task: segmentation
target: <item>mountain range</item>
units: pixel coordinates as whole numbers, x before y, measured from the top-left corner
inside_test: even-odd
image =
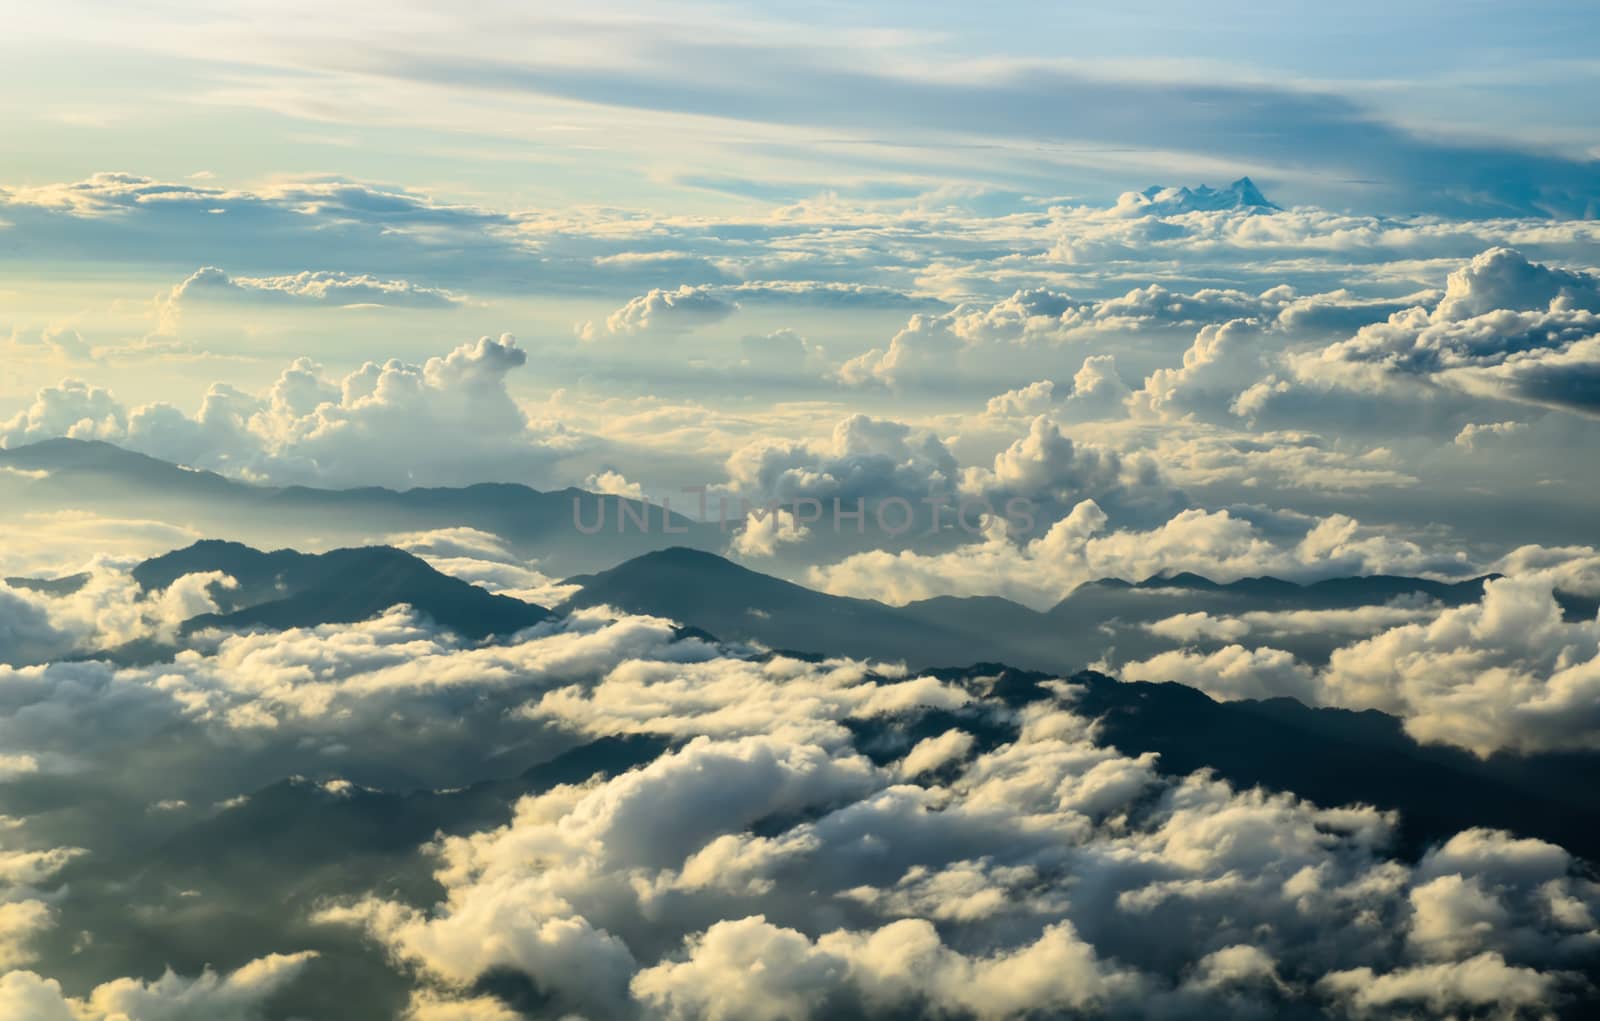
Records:
[[[1224,188],[1213,188],[1207,185],[1174,187],[1151,186],[1140,193],[1151,206],[1158,207],[1163,214],[1244,209],[1266,211],[1281,210],[1280,206],[1268,200],[1249,177],[1241,177]]]
[[[228,535],[266,545],[365,544],[389,534],[466,526],[495,534],[523,557],[537,557],[547,574],[594,570],[650,550],[674,544],[719,549],[727,539],[716,529],[642,501],[570,488],[546,492],[512,482],[396,490],[379,487],[341,489],[260,485],[174,464],[98,441],[52,439],[0,451],[0,485],[0,496],[15,508],[43,509],[115,506],[120,514],[189,523],[206,535]],[[605,527],[593,534],[579,534],[575,521],[590,526],[604,515]]]
[[[828,594],[750,570],[709,552],[679,547],[645,554],[603,572],[567,579],[583,588],[556,611],[599,605],[670,618],[730,640],[756,641],[771,648],[902,661],[915,668],[956,666],[984,659],[1053,672],[1080,670],[1106,647],[1108,630],[1115,635],[1119,650],[1131,654],[1166,646],[1143,625],[1180,613],[1206,611],[1219,616],[1287,609],[1349,609],[1407,597],[1456,606],[1480,598],[1484,577],[1455,583],[1394,576],[1331,579],[1304,586],[1267,576],[1221,584],[1191,573],[1149,578],[1135,584],[1110,578],[1083,585],[1043,613],[999,597],[937,597],[900,606]]]

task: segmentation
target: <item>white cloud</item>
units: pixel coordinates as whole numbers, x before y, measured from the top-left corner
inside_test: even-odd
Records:
[[[108,440],[171,461],[253,479],[280,482],[321,482],[337,486],[376,485],[464,484],[489,480],[523,481],[544,474],[573,440],[559,431],[540,431],[506,390],[506,374],[526,364],[526,354],[509,334],[496,339],[485,337],[418,365],[395,360],[367,363],[337,383],[322,378],[319,366],[305,358],[294,361],[264,395],[251,395],[223,384],[213,385],[194,417],[167,403],[148,404],[129,411],[107,391],[72,380],[40,391],[33,405],[0,426],[0,443],[11,446],[57,436]]]
[[[1445,293],[1431,311],[1419,306],[1392,313],[1387,320],[1362,327],[1349,339],[1289,359],[1300,389],[1340,387],[1358,391],[1377,391],[1410,381],[1431,383],[1483,397],[1596,413],[1593,382],[1600,372],[1600,349],[1594,338],[1600,331],[1600,276],[1536,263],[1514,249],[1494,248],[1483,252],[1449,276]]]
[[[273,306],[322,306],[343,307],[372,305],[416,309],[452,308],[463,300],[447,291],[418,285],[404,280],[385,280],[362,274],[316,271],[266,277],[236,277],[213,265],[201,268],[176,286],[162,299],[163,315],[177,317],[186,306],[210,304]]]
[[[842,1010],[873,1016],[920,1010],[1001,1019],[1046,1009],[1113,1012],[1164,1002],[1175,1016],[1214,1016],[1224,1002],[1267,1014],[1278,1003],[1354,1002],[1357,974],[1402,979],[1418,967],[1472,968],[1485,947],[1511,958],[1518,982],[1474,984],[1474,1004],[1516,1006],[1527,979],[1551,993],[1567,986],[1564,970],[1594,953],[1591,917],[1600,892],[1559,848],[1486,830],[1460,834],[1413,866],[1384,856],[1396,819],[1368,808],[1321,809],[1286,795],[1236,791],[1204,775],[1161,780],[1150,755],[1134,760],[1095,743],[1093,724],[1068,711],[1072,694],[1022,710],[1016,739],[981,750],[959,729],[918,745],[897,771],[878,770],[856,754],[852,732],[824,725],[836,713],[895,718],[868,678],[839,679],[830,699],[804,678],[818,667],[774,660],[791,679],[752,686],[749,676],[719,680],[623,666],[594,685],[547,697],[535,711],[599,733],[667,724],[691,742],[637,771],[523,799],[511,824],[437,846],[445,898],[428,913],[373,898],[324,911],[322,921],[359,924],[438,979],[462,986],[496,966],[520,969],[557,998],[553,1009],[636,1013],[645,1017],[820,1017]],[[1467,885],[1503,906],[1502,912],[1441,914],[1441,891]],[[944,784],[914,785],[914,757],[955,769]],[[693,669],[723,672],[732,665],[711,661]]]
[[[1165,572],[1194,572],[1221,582],[1265,574],[1301,581],[1353,574],[1464,574],[1473,568],[1463,554],[1433,554],[1414,542],[1371,529],[1342,514],[1311,520],[1308,529],[1291,541],[1268,536],[1253,523],[1226,510],[1186,509],[1152,530],[1107,530],[1109,516],[1092,500],[1084,500],[1037,538],[1016,542],[996,523],[983,539],[944,553],[870,551],[810,571],[811,582],[835,594],[866,596],[901,603],[937,595],[1002,595],[1042,609],[1054,604],[1085,582],[1108,577],[1137,581]]]
[[[389,534],[381,542],[417,555],[436,570],[500,594],[548,607],[558,605],[579,590],[579,586],[566,584],[540,571],[536,560],[529,560],[516,555],[500,536],[468,527],[457,527],[423,532]]]
[[[808,525],[800,523],[791,511],[780,508],[770,512],[753,513],[746,518],[743,527],[735,534],[730,547],[733,552],[744,557],[771,557],[781,545],[802,542],[812,533]]]
[[[1316,690],[1311,670],[1297,661],[1292,654],[1272,648],[1248,649],[1240,645],[1233,644],[1207,654],[1188,651],[1165,652],[1146,660],[1127,663],[1118,668],[1118,675],[1128,681],[1173,681],[1198,689],[1219,700],[1272,698],[1287,696],[1306,702],[1314,700]]]
[[[1406,624],[1335,651],[1321,679],[1322,699],[1340,705],[1378,708],[1404,717],[1408,731],[1420,740],[1452,743],[1484,754],[1501,749],[1595,748],[1600,740],[1600,620],[1566,621],[1554,594],[1557,587],[1580,594],[1595,594],[1597,563],[1591,555],[1557,567],[1489,581],[1480,602],[1442,612],[1430,622]]]
[[[588,342],[604,337],[631,336],[659,337],[682,333],[720,322],[738,310],[739,306],[716,296],[704,288],[683,285],[674,290],[655,289],[634,298],[608,316],[602,325],[588,321],[577,328],[578,335]]]
[[[259,1018],[267,998],[296,979],[315,953],[303,952],[294,954],[275,954],[255,960],[224,976],[208,971],[190,980],[170,972],[150,982],[125,977],[98,985],[83,999],[66,996],[58,982],[27,971],[13,971],[0,978],[0,1015],[37,1021],[250,1021]]]

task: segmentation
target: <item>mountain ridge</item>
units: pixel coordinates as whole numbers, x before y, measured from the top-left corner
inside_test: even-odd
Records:
[[[133,577],[145,592],[166,588],[183,575],[219,571],[236,580],[236,588],[210,587],[220,610],[183,621],[181,633],[213,627],[232,629],[264,626],[279,629],[365,621],[396,605],[408,605],[444,627],[475,640],[510,633],[548,619],[552,613],[545,607],[500,595],[442,573],[412,554],[387,546],[353,547],[313,555],[287,549],[265,552],[238,542],[204,540],[141,563],[133,569]]]
[[[639,500],[578,489],[541,490],[516,482],[486,482],[463,487],[431,486],[395,489],[378,486],[327,488],[304,485],[271,486],[185,467],[103,441],[57,438],[0,450],[0,466],[45,473],[41,478],[24,478],[0,472],[0,492],[19,506],[71,508],[116,501],[124,513],[191,523],[201,534],[244,536],[257,545],[360,544],[384,534],[468,527],[493,534],[554,574],[588,571],[671,544],[719,549],[726,540],[718,528]],[[580,534],[576,524],[604,520],[605,527],[595,534]],[[621,521],[624,506],[630,509],[627,526]]]

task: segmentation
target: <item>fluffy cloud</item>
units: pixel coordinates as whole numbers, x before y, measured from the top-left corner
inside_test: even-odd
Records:
[[[296,274],[266,277],[235,277],[213,265],[201,268],[173,288],[163,300],[164,305],[175,314],[182,306],[198,303],[292,306],[296,305],[341,307],[371,305],[417,309],[450,308],[460,303],[461,299],[444,290],[422,286],[403,280],[383,280],[371,276],[319,271],[303,271]]]
[[[1300,581],[1354,574],[1466,573],[1473,567],[1463,554],[1432,553],[1410,540],[1383,534],[1341,514],[1314,520],[1290,542],[1268,536],[1251,521],[1224,510],[1185,509],[1152,530],[1106,530],[1111,518],[1094,500],[1084,500],[1037,538],[1015,542],[998,522],[982,540],[942,553],[871,551],[811,570],[811,581],[831,592],[904,602],[936,595],[1002,595],[1041,608],[1049,607],[1085,582],[1108,577],[1138,581],[1160,573],[1190,571],[1222,582],[1264,574]]]
[[[1489,952],[1505,967],[1479,973],[1460,1004],[1507,1009],[1555,1002],[1576,985],[1569,972],[1596,953],[1592,912],[1600,894],[1560,848],[1482,830],[1460,834],[1413,866],[1384,856],[1396,820],[1367,808],[1321,809],[1284,795],[1237,791],[1202,775],[1162,781],[1147,757],[1133,760],[1094,743],[1092,723],[1071,714],[1072,688],[1025,709],[999,744],[950,729],[911,748],[904,768],[882,770],[857,752],[859,736],[939,705],[938,686],[918,685],[916,697],[884,699],[884,679],[837,674],[822,698],[805,664],[775,659],[768,682],[720,681],[634,666],[545,698],[528,712],[599,734],[667,726],[690,742],[640,770],[523,799],[509,825],[435,846],[445,897],[429,911],[372,897],[323,911],[322,921],[359,925],[449,988],[464,988],[496,968],[524,972],[563,1009],[647,1018],[886,1016],[928,1012],[986,1019],[1019,1018],[1042,1009],[1118,1015],[1156,1006],[1168,1016],[1214,1016],[1224,1006],[1268,1015],[1291,1006],[1368,1009],[1364,988],[1399,1003],[1425,969],[1471,969]],[[1490,913],[1448,907],[1451,890],[1469,887],[1500,906]],[[983,722],[992,712],[969,699],[944,704]],[[694,669],[724,671],[732,665],[711,660]]]
[[[337,383],[323,378],[319,366],[307,359],[296,359],[265,394],[251,395],[221,383],[213,386],[193,417],[168,403],[147,404],[130,412],[106,390],[73,380],[40,391],[32,405],[0,426],[0,443],[11,446],[58,436],[109,440],[164,459],[253,479],[277,482],[328,482],[337,486],[374,485],[462,484],[493,479],[522,481],[546,473],[570,438],[537,429],[506,389],[506,376],[526,363],[527,355],[509,334],[496,339],[485,337],[418,365],[392,360],[382,364],[369,362]]]
[[[1311,670],[1286,651],[1268,648],[1249,649],[1233,644],[1208,654],[1180,651],[1163,653],[1149,659],[1125,664],[1118,669],[1119,676],[1130,681],[1173,681],[1202,691],[1218,700],[1283,697],[1293,697],[1305,702],[1313,701],[1316,690]]]
[[[1503,1016],[1513,1016],[1524,1010],[1541,1012],[1560,999],[1559,988],[1575,984],[1572,976],[1544,974],[1532,969],[1509,966],[1500,954],[1483,954],[1465,961],[1414,966],[1377,976],[1368,967],[1333,973],[1321,980],[1320,987],[1343,1002],[1356,1017],[1384,1016],[1395,1010],[1419,1006],[1437,1015],[1453,1015],[1453,1011],[1491,1009]]]
[[[1026,433],[995,456],[992,467],[967,468],[963,475],[962,491],[984,500],[1000,514],[1015,499],[1033,507],[1036,527],[1043,528],[1070,513],[1081,501],[1090,500],[1117,519],[1138,518],[1164,520],[1185,498],[1166,483],[1154,459],[1144,455],[1122,456],[1115,451],[1072,441],[1055,422],[1041,415],[1030,422]]]
[[[236,586],[234,580],[217,571],[184,575],[165,589],[146,593],[130,575],[135,559],[98,555],[70,577],[77,583],[65,592],[36,591],[0,582],[0,605],[6,612],[0,623],[0,664],[21,665],[41,663],[78,654],[90,653],[141,640],[173,642],[179,625],[192,617],[218,610],[213,591]]]
[[[760,916],[719,922],[691,940],[685,962],[665,962],[637,974],[630,989],[656,1016],[665,1018],[734,1017],[780,1021],[827,1016],[830,1003],[846,991],[873,1013],[915,1008],[991,1021],[1038,1011],[1085,1010],[1135,995],[1141,986],[1136,975],[1107,968],[1066,922],[1046,930],[1036,942],[1017,951],[976,959],[944,946],[934,925],[923,919],[900,920],[870,932],[833,931],[813,942],[800,932],[773,926]]]
[[[684,285],[674,290],[655,289],[632,299],[609,315],[602,325],[587,321],[578,328],[578,333],[584,340],[594,340],[606,336],[643,336],[656,337],[681,333],[720,322],[737,311],[738,305],[715,296],[706,289]]]
[[[1384,321],[1361,328],[1352,338],[1290,360],[1295,374],[1306,387],[1334,384],[1357,390],[1381,389],[1398,381],[1418,380],[1487,397],[1595,413],[1594,386],[1600,349],[1594,339],[1600,331],[1600,275],[1534,263],[1514,249],[1492,248],[1449,275],[1445,292],[1431,311],[1419,306],[1397,312]]]
[[[124,978],[98,985],[83,999],[65,996],[59,983],[27,971],[13,971],[0,978],[0,1015],[33,1021],[199,1021],[258,1021],[269,997],[296,979],[315,956],[314,952],[265,956],[224,976],[208,971],[191,980],[169,972],[151,982]]]
[[[1482,600],[1458,607],[1397,604],[1345,610],[1257,612],[1221,618],[1197,611],[1148,624],[1147,630],[1187,646],[1115,667],[1128,680],[1178,681],[1221,699],[1291,696],[1304,702],[1383,711],[1401,718],[1407,731],[1419,741],[1454,745],[1481,754],[1600,748],[1600,620],[1570,617],[1563,600],[1588,600],[1600,595],[1600,563],[1589,550],[1560,554],[1554,566],[1514,567],[1512,574],[1486,581]],[[1307,634],[1342,636],[1320,668],[1266,642]]]
[[[995,396],[986,403],[985,417],[999,421],[1018,418],[1027,419],[1046,414],[1059,421],[1076,422],[1120,417],[1124,414],[1131,391],[1119,376],[1113,354],[1088,355],[1073,377],[1070,387],[1058,387],[1052,380],[1040,380]]]
[[[1182,418],[1192,413],[1212,418],[1229,409],[1245,382],[1259,379],[1264,371],[1263,326],[1255,320],[1232,319],[1222,324],[1206,326],[1200,330],[1193,344],[1184,354],[1182,368],[1158,370],[1147,378],[1142,389],[1130,397],[1130,405],[1142,413],[1169,418]]]
[[[58,385],[41,390],[31,405],[0,426],[0,441],[9,446],[62,436],[80,439],[105,439],[122,437],[127,429],[127,411],[108,389],[76,380],[64,380]]]
[[[1600,620],[1567,620],[1555,593],[1559,590],[1591,597],[1600,593],[1600,565],[1590,556],[1560,566],[1489,581],[1481,602],[1445,611],[1429,622],[1403,625],[1335,651],[1320,681],[1322,698],[1334,704],[1380,708],[1405,718],[1408,731],[1421,740],[1456,744],[1485,754],[1500,749],[1594,748],[1600,740]]]
[[[802,542],[810,535],[810,526],[800,523],[791,511],[782,508],[769,512],[756,512],[747,517],[743,526],[734,536],[730,548],[737,554],[747,557],[771,557],[780,545]]]
[[[873,500],[896,496],[916,503],[931,495],[952,495],[958,485],[959,467],[953,454],[935,433],[895,421],[854,414],[837,422],[827,444],[757,441],[735,452],[726,464],[730,494],[757,504],[769,501],[788,503],[803,497],[828,501],[837,497],[853,509],[856,499]]]
[[[15,850],[0,842],[0,973],[34,962],[36,956],[35,939],[55,924],[55,911],[52,902],[61,892],[42,889],[67,863],[86,852],[77,848],[53,848],[46,850]],[[15,828],[17,821],[0,816],[0,833]],[[0,1007],[5,1006],[4,994],[0,992]],[[0,770],[0,778],[10,779]]]
[[[1444,294],[1433,314],[1434,321],[1459,321],[1475,318],[1497,310],[1548,308],[1553,305],[1596,311],[1600,309],[1600,276],[1590,272],[1572,271],[1531,262],[1515,249],[1495,248],[1484,252],[1449,276]]]
[[[1401,624],[1433,619],[1442,609],[1435,605],[1419,605],[1404,601],[1359,607],[1348,609],[1252,611],[1233,617],[1218,617],[1202,611],[1179,614],[1143,626],[1153,634],[1180,642],[1239,639],[1251,634],[1274,636],[1310,634],[1361,635],[1383,631]]]
[[[1224,323],[1234,319],[1269,320],[1304,304],[1289,287],[1277,287],[1255,296],[1237,290],[1203,289],[1190,294],[1178,293],[1154,284],[1103,300],[1080,300],[1046,289],[1024,290],[993,304],[964,303],[946,314],[916,314],[891,340],[886,350],[874,349],[841,365],[838,375],[847,384],[878,383],[892,385],[933,382],[976,367],[976,360],[1023,357],[1033,349],[1053,350],[1063,344],[1149,331],[1174,331]],[[1079,381],[1085,392],[1093,390],[1093,378]],[[1342,296],[1318,296],[1323,302],[1340,303]],[[1105,375],[1109,362],[1099,362],[1097,375]],[[1296,322],[1303,326],[1311,320],[1303,316]]]
[[[784,504],[794,517],[751,521],[746,532],[751,551],[768,555],[781,542],[796,543],[806,539],[808,522],[823,522],[812,532],[843,533],[858,527],[842,517],[836,529],[832,517],[837,499],[841,514],[868,508],[860,530],[871,530],[879,544],[895,545],[896,536],[925,537],[940,531],[980,535],[988,518],[1012,520],[1021,533],[1040,533],[1086,498],[1096,500],[1118,520],[1162,520],[1186,498],[1167,482],[1151,457],[1140,453],[1127,454],[1069,437],[1051,416],[1041,415],[1020,422],[1009,416],[993,416],[1004,445],[987,462],[962,466],[947,442],[931,430],[857,414],[836,423],[830,443],[756,441],[733,453],[726,465],[728,480],[718,491],[730,512]]]

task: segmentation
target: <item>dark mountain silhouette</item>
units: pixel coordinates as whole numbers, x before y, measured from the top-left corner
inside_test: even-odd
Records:
[[[669,617],[727,640],[756,641],[773,648],[810,653],[906,660],[914,665],[958,663],[973,658],[973,649],[996,649],[979,633],[965,626],[958,629],[879,602],[830,595],[747,569],[709,552],[678,547],[646,554],[601,573],[567,579],[584,587],[556,611],[605,604],[625,611]],[[1014,604],[1007,604],[1024,614],[1032,612]]]
[[[550,617],[548,609],[494,593],[441,573],[418,558],[389,546],[341,549],[322,554],[304,554],[291,550],[265,552],[234,542],[202,541],[135,566],[133,576],[145,591],[165,588],[184,575],[220,570],[238,581],[238,588],[211,587],[221,612],[197,616],[184,624],[185,632],[204,627],[280,629],[367,620],[398,604],[408,604],[446,628],[473,639],[513,632]]]
[[[774,648],[823,655],[835,654],[903,661],[915,669],[989,660],[1036,669],[1071,672],[1082,668],[1106,650],[1109,628],[1120,653],[1132,657],[1170,647],[1171,642],[1151,636],[1140,625],[1179,613],[1203,610],[1220,615],[1262,610],[1351,608],[1409,595],[1457,606],[1481,597],[1483,578],[1454,584],[1400,577],[1343,578],[1304,586],[1276,578],[1249,578],[1223,585],[1193,574],[1151,578],[1138,583],[1109,579],[1085,584],[1045,614],[998,597],[937,597],[896,607],[870,600],[829,595],[748,569],[708,552],[678,548],[643,555],[601,573],[567,579],[584,587],[564,607],[608,604],[623,610],[668,617],[727,639],[752,640]]]
[[[1459,606],[1480,600],[1487,576],[1452,583],[1397,575],[1334,578],[1304,585],[1273,577],[1254,577],[1221,584],[1194,574],[1150,577],[1137,583],[1105,578],[1079,587],[1046,613],[1051,629],[1082,642],[1115,647],[1121,660],[1146,657],[1171,646],[1171,642],[1150,634],[1145,626],[1175,614],[1203,612],[1219,617],[1258,612],[1305,610],[1348,610],[1403,600]],[[1352,639],[1338,632],[1266,635],[1262,638],[1312,664],[1323,662],[1337,646]],[[1226,644],[1220,641],[1194,642],[1201,650]]]
[[[937,597],[896,607],[866,599],[830,595],[746,568],[707,551],[675,547],[645,554],[598,573],[568,578],[583,588],[555,612],[600,605],[673,619],[689,630],[812,656],[840,655],[905,663],[916,670],[984,660],[1065,673],[1081,669],[1113,643],[1125,659],[1172,646],[1142,625],[1178,613],[1202,610],[1221,615],[1261,610],[1348,608],[1408,596],[1457,605],[1480,597],[1483,579],[1454,583],[1396,577],[1346,578],[1302,586],[1276,578],[1253,578],[1222,584],[1194,575],[1150,578],[1136,584],[1112,579],[1086,584],[1044,614],[999,597]],[[292,550],[264,552],[236,542],[204,541],[138,565],[133,575],[146,590],[164,587],[186,574],[220,570],[240,583],[235,590],[213,589],[221,610],[190,620],[184,630],[207,626],[284,628],[365,620],[399,603],[408,603],[446,627],[472,639],[508,633],[549,616],[545,609],[495,594],[437,572],[418,558],[389,547],[362,547],[309,556]],[[1274,637],[1274,642],[1314,661],[1339,641],[1338,636]],[[119,651],[124,659],[145,662],[170,650],[129,647]]]
[[[50,579],[21,577],[8,577],[4,579],[5,584],[12,588],[33,591],[53,596],[70,595],[77,592],[89,581],[90,576],[87,572]]]
[[[574,489],[542,491],[511,482],[398,490],[376,487],[337,489],[262,486],[183,467],[99,441],[53,439],[0,451],[0,466],[47,474],[41,479],[0,478],[0,490],[20,506],[47,507],[116,506],[120,512],[188,523],[204,532],[246,537],[254,541],[294,545],[314,539],[365,543],[384,533],[466,526],[490,532],[507,541],[521,555],[539,558],[545,568],[558,574],[592,570],[647,551],[673,545],[718,549],[726,541],[718,529],[638,501]],[[590,527],[604,523],[593,535],[580,532],[575,521]],[[622,506],[630,510],[623,525]]]
[[[1082,613],[1084,607],[1104,608],[1112,605],[1141,617],[1149,616],[1148,607],[1158,606],[1158,616],[1201,610],[1216,613],[1237,613],[1275,609],[1344,609],[1385,603],[1400,597],[1421,597],[1454,606],[1479,600],[1484,582],[1498,576],[1488,575],[1457,582],[1441,582],[1423,578],[1381,575],[1337,578],[1302,584],[1268,576],[1246,578],[1222,584],[1196,574],[1184,572],[1168,576],[1155,576],[1136,583],[1106,578],[1080,586],[1048,612],[1051,617],[1066,620]]]

